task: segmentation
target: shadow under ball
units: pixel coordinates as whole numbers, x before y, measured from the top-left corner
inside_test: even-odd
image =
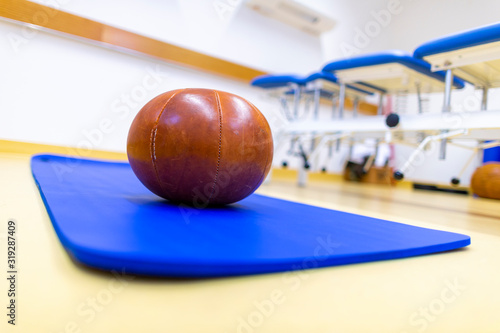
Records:
[[[259,187],[269,172],[273,156],[273,142],[270,128],[265,118],[256,107],[241,97],[225,92],[207,89],[183,89],[166,92],[156,97],[146,104],[135,117],[129,131],[127,143],[127,154],[132,169],[141,182],[154,193],[173,202],[183,203],[197,207],[227,204],[239,201],[251,194]]]
[[[491,163],[487,163],[480,167],[476,169],[472,176],[471,181],[471,188],[474,194],[478,195],[480,197],[495,199],[500,199],[500,163],[492,162]]]

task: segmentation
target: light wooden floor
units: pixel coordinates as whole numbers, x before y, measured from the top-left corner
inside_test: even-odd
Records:
[[[463,233],[472,236],[472,244],[465,250],[412,258],[303,271],[231,278],[189,280],[122,277],[85,268],[73,263],[58,241],[32,178],[29,166],[29,154],[0,153],[0,270],[6,274],[6,227],[8,219],[15,219],[18,224],[19,293],[18,325],[14,328],[6,324],[6,315],[1,315],[0,332],[217,332],[329,332],[500,332],[500,202],[452,194],[415,191],[408,188],[393,188],[337,182],[325,183],[310,183],[307,188],[299,188],[291,181],[274,181],[261,187],[259,193],[320,206],[421,226]],[[0,283],[0,303],[5,310],[7,283]]]

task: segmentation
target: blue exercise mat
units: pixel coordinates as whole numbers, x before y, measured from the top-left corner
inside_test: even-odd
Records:
[[[125,271],[131,274],[159,276],[194,277],[226,276],[274,272],[357,263],[406,257],[456,249],[470,244],[470,238],[465,235],[417,227],[268,197],[254,194],[236,204],[214,208],[197,208],[173,204],[154,195],[141,184],[132,171],[128,163],[90,160],[50,155],[37,155],[31,159],[32,172],[58,237],[71,256],[78,262],[99,269]]]

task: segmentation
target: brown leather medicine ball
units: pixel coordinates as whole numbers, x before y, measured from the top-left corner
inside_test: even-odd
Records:
[[[206,89],[183,89],[166,92],[156,97],[146,104],[135,117],[128,134],[127,149],[128,158],[133,171],[142,183],[154,193],[173,202],[184,203],[198,207],[204,207],[208,205],[228,204],[241,200],[255,191],[261,184],[270,170],[273,154],[273,142],[270,128],[265,118],[256,107],[244,99],[231,93]]]
[[[471,186],[473,193],[474,193],[481,197],[496,199],[500,199],[500,163],[492,162],[484,165],[476,169],[471,179]]]

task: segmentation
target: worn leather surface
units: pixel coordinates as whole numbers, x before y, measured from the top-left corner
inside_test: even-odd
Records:
[[[226,204],[238,201],[253,193],[261,184],[270,170],[273,154],[273,145],[271,131],[267,121],[257,108],[241,97],[225,92],[207,89],[184,89],[166,92],[154,98],[141,109],[132,123],[128,136],[127,151],[129,162],[134,172],[142,183],[154,193],[171,201],[184,203],[198,207],[216,204]]]
[[[471,188],[473,193],[481,197],[495,199],[500,199],[500,163],[490,162],[476,169],[471,178]]]

